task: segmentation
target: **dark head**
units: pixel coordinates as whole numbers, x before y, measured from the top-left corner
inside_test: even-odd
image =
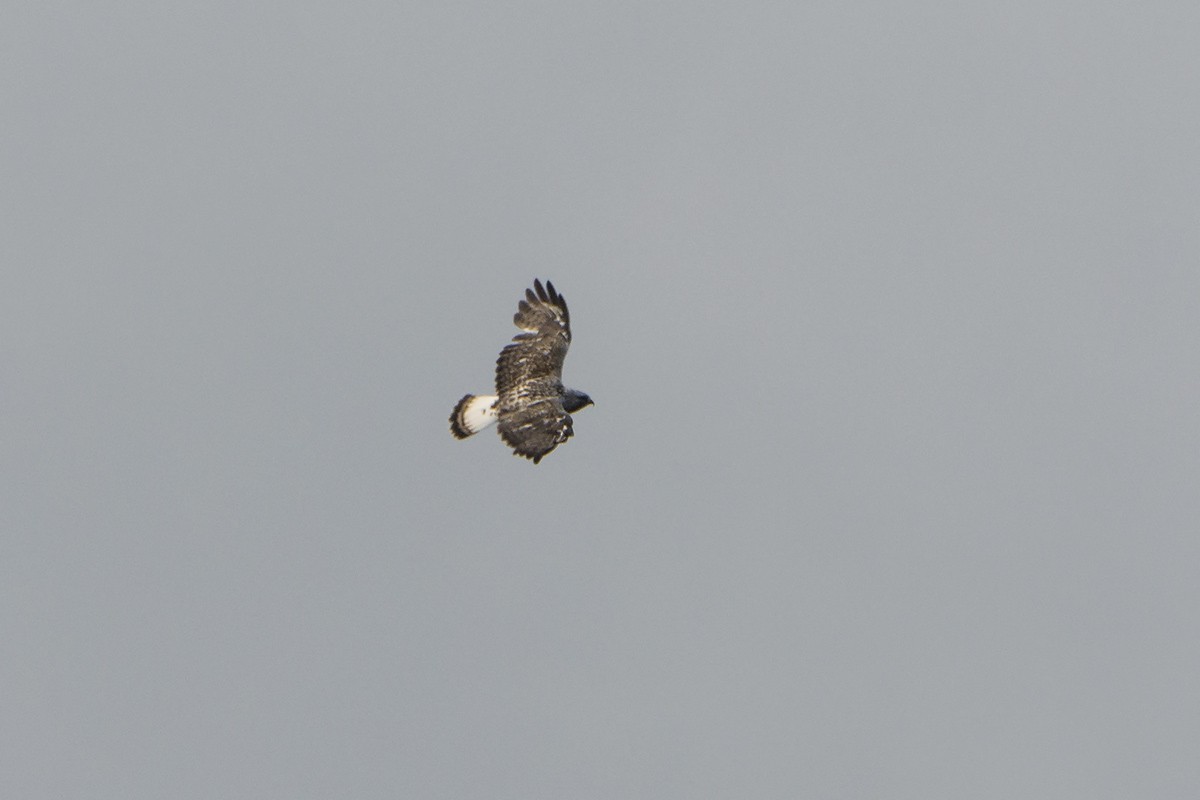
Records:
[[[568,413],[573,413],[589,405],[594,405],[593,401],[587,394],[572,389],[564,390],[563,399],[563,408]]]

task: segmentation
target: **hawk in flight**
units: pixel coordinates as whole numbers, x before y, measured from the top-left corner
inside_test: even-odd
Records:
[[[496,422],[500,436],[516,455],[531,459],[535,464],[574,434],[570,414],[594,403],[587,394],[571,389],[565,389],[562,383],[562,368],[571,340],[569,312],[565,301],[550,281],[534,280],[534,289],[528,289],[514,316],[514,324],[522,331],[500,353],[496,366],[496,395],[465,395],[456,405],[449,419],[451,433],[462,440]]]

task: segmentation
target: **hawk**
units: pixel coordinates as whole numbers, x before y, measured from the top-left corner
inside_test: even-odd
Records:
[[[566,302],[549,281],[534,280],[534,289],[527,289],[514,317],[514,324],[522,331],[501,352],[496,363],[496,395],[466,395],[457,403],[449,419],[451,434],[463,440],[496,422],[500,436],[516,455],[531,459],[535,464],[574,434],[570,414],[594,403],[587,394],[563,386],[561,377],[563,365],[571,340],[570,319]]]

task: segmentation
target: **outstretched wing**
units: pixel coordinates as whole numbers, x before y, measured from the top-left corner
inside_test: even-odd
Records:
[[[515,454],[531,459],[535,463],[573,435],[572,418],[564,410],[560,399],[548,398],[525,403],[507,412],[502,412],[498,419],[498,430],[503,440],[513,449]]]
[[[496,374],[498,430],[502,438],[519,455],[533,459],[535,463],[573,434],[571,417],[563,409],[562,369],[571,338],[568,307],[549,280],[544,287],[539,279],[534,281],[534,289],[527,291],[514,318],[514,324],[523,331],[501,352],[497,361]]]

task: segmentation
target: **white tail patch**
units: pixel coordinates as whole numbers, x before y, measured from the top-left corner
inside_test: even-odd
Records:
[[[499,397],[494,395],[484,396],[477,396],[468,394],[463,397],[454,408],[450,418],[451,433],[457,438],[462,439],[470,436],[496,422],[496,403]]]

